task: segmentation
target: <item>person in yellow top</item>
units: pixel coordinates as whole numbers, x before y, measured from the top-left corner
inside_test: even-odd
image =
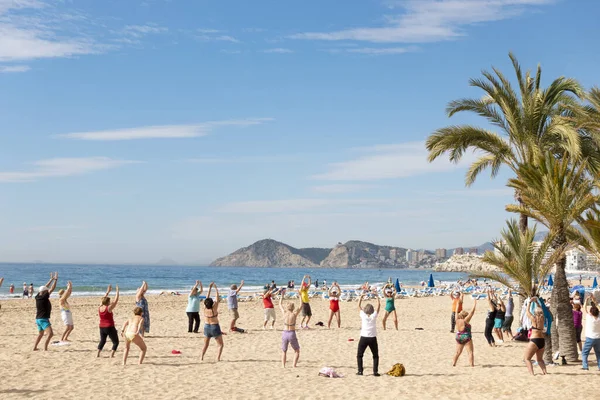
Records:
[[[299,292],[301,297],[302,307],[302,315],[303,317],[301,323],[301,328],[307,329],[309,328],[308,324],[312,316],[311,308],[309,302],[309,296],[308,292],[311,284],[311,280],[310,276],[306,275],[302,278],[301,288]],[[308,282],[305,281],[308,279]]]
[[[464,293],[460,293],[455,291],[451,293],[452,305],[451,324],[451,328],[450,332],[454,334],[456,322],[456,315],[460,313],[462,311],[462,307],[464,298]]]

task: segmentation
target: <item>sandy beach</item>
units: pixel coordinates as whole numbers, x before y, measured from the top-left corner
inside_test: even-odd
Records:
[[[356,376],[356,353],[360,324],[356,302],[342,303],[342,328],[299,330],[301,355],[298,367],[282,369],[280,362],[281,314],[278,309],[276,331],[262,331],[262,302],[240,303],[240,327],[248,329],[247,333],[230,333],[226,335],[222,362],[214,362],[216,347],[213,341],[204,361],[200,361],[202,334],[187,334],[186,296],[149,296],[151,332],[146,339],[148,351],[145,363],[137,366],[138,349],[133,346],[127,366],[122,366],[123,339],[114,360],[109,358],[110,342],[106,346],[101,358],[95,358],[99,334],[97,308],[101,298],[71,298],[75,326],[70,346],[51,346],[49,351],[31,351],[36,337],[34,300],[3,301],[0,313],[0,368],[1,372],[0,398],[79,399],[93,395],[103,399],[124,398],[182,398],[192,396],[219,398],[260,398],[282,396],[288,399],[319,399],[323,398],[364,399],[394,397],[459,399],[464,398],[563,398],[576,394],[581,398],[596,398],[599,376],[594,355],[590,356],[590,371],[582,371],[580,364],[549,368],[549,376],[529,376],[522,361],[524,343],[507,342],[496,348],[487,347],[483,335],[485,311],[482,303],[472,321],[475,350],[475,368],[469,367],[465,352],[456,367],[450,366],[455,347],[454,335],[449,332],[450,301],[446,296],[396,300],[401,330],[382,330],[379,322],[380,373],[384,373],[396,362],[404,363],[407,371],[406,377],[396,378],[384,375],[378,378],[371,376],[372,359],[369,350],[365,355],[365,376]],[[134,298],[123,297],[115,311],[117,330],[122,326],[134,306]],[[314,315],[312,322],[327,322],[328,302],[314,298],[312,305]],[[52,323],[57,341],[64,328],[59,316],[57,296],[53,295]],[[345,378],[331,379],[317,376],[322,366],[334,367]],[[229,322],[225,303],[221,303],[221,324],[224,328]],[[469,298],[465,300],[465,308],[470,309],[473,301]],[[172,350],[180,350],[182,355],[171,355]],[[288,363],[294,354],[289,350]]]

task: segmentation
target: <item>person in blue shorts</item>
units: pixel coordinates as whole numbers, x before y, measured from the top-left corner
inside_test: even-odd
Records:
[[[48,346],[53,336],[53,332],[50,321],[52,306],[49,297],[56,287],[58,279],[58,274],[56,271],[54,274],[50,274],[50,279],[46,285],[40,287],[38,293],[35,297],[36,303],[36,323],[38,331],[39,332],[35,342],[33,350],[37,352],[39,343],[46,333],[48,333],[44,347],[44,351],[48,351]]]

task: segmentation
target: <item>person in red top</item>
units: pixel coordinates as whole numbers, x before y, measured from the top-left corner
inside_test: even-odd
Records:
[[[109,285],[105,295],[102,299],[102,304],[98,309],[100,321],[99,325],[100,333],[100,340],[98,347],[97,357],[100,357],[100,354],[106,342],[108,337],[110,337],[112,344],[111,358],[114,357],[119,344],[119,336],[114,324],[113,309],[117,306],[119,299],[119,288],[117,284],[115,300],[112,304],[109,295],[112,289],[112,285]]]
[[[264,320],[263,329],[266,329],[268,321],[272,319],[271,329],[274,329],[274,325],[276,321],[276,316],[272,300],[272,296],[273,288],[267,288],[263,294]]]
[[[462,306],[464,298],[464,293],[454,292],[451,294],[452,302],[451,327],[450,333],[454,333],[455,329],[456,321],[456,315],[460,313],[462,310]]]
[[[338,328],[342,327],[341,326],[341,320],[339,303],[341,292],[341,290],[337,282],[334,282],[329,290],[329,297],[330,301],[329,307],[330,313],[329,311],[328,330],[330,327],[331,323],[334,316],[336,316]]]

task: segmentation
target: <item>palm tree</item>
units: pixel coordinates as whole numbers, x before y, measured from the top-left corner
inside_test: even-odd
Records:
[[[560,249],[570,243],[574,245],[585,242],[581,232],[572,225],[581,220],[584,214],[597,206],[600,196],[594,190],[594,184],[587,174],[588,167],[586,162],[573,163],[569,156],[558,160],[553,154],[547,154],[534,164],[521,165],[517,173],[517,177],[509,180],[508,186],[520,192],[522,203],[506,206],[507,211],[523,214],[534,219],[546,227],[553,238],[553,248]],[[575,331],[572,321],[572,308],[570,304],[568,284],[565,271],[566,257],[562,256],[556,263],[556,270],[551,299],[551,309],[557,321],[553,326],[552,338],[553,346],[559,348],[561,354],[571,361],[576,361],[578,356],[575,338]]]
[[[554,264],[563,256],[567,249],[567,244],[551,252],[554,239],[553,235],[547,235],[539,246],[535,245],[536,228],[528,228],[522,233],[516,220],[511,220],[506,222],[508,227],[501,232],[502,239],[494,243],[495,252],[487,251],[482,258],[484,262],[496,267],[499,271],[485,271],[472,273],[471,275],[478,278],[487,278],[507,286],[510,290],[519,294],[519,306],[521,306],[524,298],[535,296],[538,282],[542,282],[552,269]],[[544,355],[545,362],[552,363],[552,342],[548,340]]]
[[[541,68],[539,64],[534,77],[528,70],[524,77],[516,56],[509,54],[517,79],[519,94],[514,90],[509,80],[497,69],[493,67],[493,73],[486,71],[481,72],[485,79],[470,79],[470,85],[482,89],[486,95],[480,99],[461,99],[450,102],[446,110],[449,117],[463,111],[473,112],[485,118],[493,126],[500,129],[500,134],[478,127],[469,125],[449,126],[438,130],[429,136],[426,142],[426,147],[429,152],[428,159],[430,163],[443,154],[448,154],[451,162],[458,163],[466,151],[470,149],[481,155],[468,169],[465,182],[467,187],[473,184],[480,173],[487,169],[491,169],[491,176],[495,177],[502,166],[507,166],[516,174],[521,165],[536,163],[541,155],[548,151],[558,155],[568,155],[575,159],[579,158],[585,149],[584,156],[592,158],[600,167],[600,154],[580,145],[580,133],[573,125],[572,121],[562,117],[567,107],[575,107],[584,94],[582,87],[576,80],[563,77],[556,78],[547,88],[541,88]],[[527,216],[523,213],[520,217],[520,229],[524,232],[527,227]],[[518,189],[515,193],[515,198],[521,205],[522,199]]]
[[[551,252],[554,239],[553,235],[547,235],[539,247],[535,245],[536,228],[529,228],[524,232],[520,231],[518,223],[514,220],[509,220],[506,227],[501,233],[502,239],[493,244],[496,251],[487,251],[482,258],[484,262],[497,268],[497,271],[478,271],[470,274],[478,278],[486,278],[500,283],[506,286],[514,292],[525,298],[537,295],[536,288],[538,282],[542,282],[550,272],[554,265],[564,254],[567,249],[567,243]]]

